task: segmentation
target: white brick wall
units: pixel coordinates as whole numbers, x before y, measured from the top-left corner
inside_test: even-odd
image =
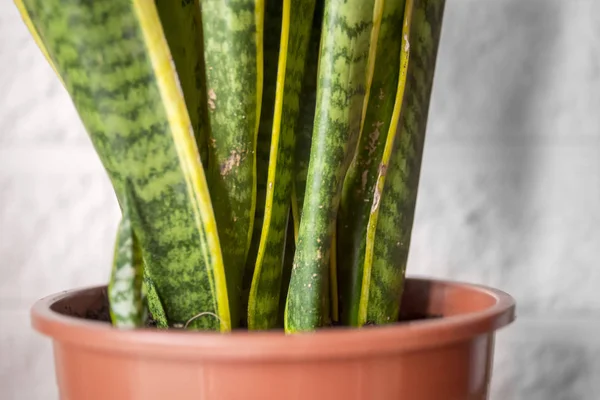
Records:
[[[493,400],[591,400],[600,399],[600,341],[600,268],[600,81],[600,2],[593,0],[449,0],[440,50],[409,272],[495,285],[517,297],[519,321],[498,335]],[[104,282],[108,274],[118,210],[109,183],[66,94],[30,38],[11,2],[0,2],[0,144],[0,398],[8,400],[56,399],[50,343],[29,328],[28,310],[34,299],[70,287]]]

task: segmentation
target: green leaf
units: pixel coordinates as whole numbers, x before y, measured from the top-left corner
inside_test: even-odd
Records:
[[[409,39],[410,57],[397,134],[389,135],[379,173],[368,230],[364,272],[358,321],[359,325],[369,322],[376,324],[394,323],[398,319],[414,216],[430,98],[445,3],[445,0],[415,0]]]
[[[200,313],[209,311],[218,317],[197,318],[188,327],[193,328],[229,330],[231,325],[222,257],[209,193],[189,117],[157,11],[153,0],[99,0],[92,2],[60,0],[25,0],[23,9],[37,31],[50,59],[60,75],[109,176],[121,205],[128,201],[133,231],[141,246],[144,260],[170,325],[185,324]],[[126,183],[131,186],[126,195]]]
[[[293,217],[290,209],[290,214],[288,218],[284,257],[280,290],[279,302],[278,321],[277,327],[282,328],[284,327],[284,321],[285,307],[289,286],[295,250],[294,226]]]
[[[296,250],[285,314],[285,332],[311,331],[323,325],[322,295],[329,271],[331,242],[342,188],[343,179],[354,153],[359,135],[363,103],[368,81],[368,59],[375,0],[326,0],[325,5],[320,52],[316,110],[305,196],[300,223]]]
[[[207,82],[208,113],[211,129],[209,141],[209,165],[207,176],[225,262],[232,323],[236,326],[242,322],[243,275],[252,235],[256,203],[256,148],[262,95],[263,73],[263,33],[264,5],[262,0],[201,0]]]
[[[367,228],[373,201],[373,195],[388,133],[391,121],[398,88],[404,7],[405,0],[398,1],[386,1],[383,7],[379,32],[376,47],[378,51],[370,58],[374,60],[374,72],[360,138],[356,154],[345,179],[338,219],[339,248],[344,250],[339,253],[339,276],[341,291],[341,312],[344,325],[356,326],[362,284]]]
[[[145,291],[145,295],[149,311],[158,328],[163,329],[168,328],[168,324],[167,317],[157,292],[153,281],[148,272],[148,268],[144,270],[143,285],[143,290]]]
[[[200,158],[205,168],[207,164],[207,152],[209,127],[208,123],[206,89],[204,62],[202,25],[199,0],[184,0],[180,1],[166,0],[155,0],[157,9],[163,29],[175,66],[200,154]]]
[[[293,166],[291,155],[294,149],[296,123],[298,116],[304,71],[314,9],[315,0],[283,0],[283,8],[275,100],[270,148],[264,217],[248,305],[248,329],[273,329],[277,324],[283,259],[290,204]]]
[[[112,272],[108,288],[108,295],[112,324],[120,328],[134,328],[144,326],[146,319],[146,312],[142,290],[143,271],[144,267],[141,252],[132,228],[129,207],[126,200],[122,208],[122,215],[117,234]]]
[[[339,304],[338,273],[337,240],[337,227],[335,224],[332,239],[330,253],[330,259],[328,283],[328,291],[325,304],[326,311],[330,313],[330,318],[332,322],[339,322]]]
[[[271,142],[277,84],[277,72],[279,56],[280,38],[283,8],[283,2],[279,0],[266,0],[265,7],[263,53],[263,86],[261,112],[257,141],[256,160],[256,174],[257,178],[255,219],[254,219],[252,239],[244,273],[244,318],[247,327],[248,319],[248,304],[254,273],[255,266],[261,240],[267,195],[267,186],[269,170],[269,160],[271,149]]]
[[[36,44],[54,71],[56,75],[64,86],[64,83],[54,63],[47,50],[45,45],[40,37],[38,32],[31,19],[28,12],[23,0],[14,0],[16,6],[20,13],[23,20]]]
[[[295,137],[294,160],[294,174],[292,184],[292,209],[294,229],[294,237],[297,238],[303,201],[305,193],[312,138],[313,127],[316,105],[316,99],[319,52],[322,22],[323,4],[323,0],[317,0],[315,10],[307,53],[304,76],[303,80],[299,113],[297,124]]]

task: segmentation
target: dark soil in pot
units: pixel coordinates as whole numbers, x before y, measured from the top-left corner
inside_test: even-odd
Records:
[[[110,314],[108,297],[106,290],[103,290],[100,299],[95,307],[91,307],[85,310],[74,310],[70,304],[66,304],[60,309],[55,309],[55,311],[67,316],[103,322],[110,323]],[[399,324],[426,320],[430,320],[442,318],[441,314],[433,315],[429,315],[421,312],[408,310],[401,310],[401,311],[398,321]],[[146,324],[147,327],[156,327],[155,323],[151,315]],[[377,326],[373,323],[367,322],[366,326]],[[334,323],[332,327],[339,327],[340,325]]]

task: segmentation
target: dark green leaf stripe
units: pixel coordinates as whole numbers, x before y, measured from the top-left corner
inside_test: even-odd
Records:
[[[339,255],[339,277],[341,292],[342,321],[346,325],[357,326],[357,321],[363,271],[366,233],[372,204],[373,194],[395,102],[398,82],[402,36],[402,26],[405,0],[384,2],[375,56],[373,79],[371,85],[369,98],[356,155],[345,179],[338,220],[339,228],[338,242],[340,250]]]
[[[321,301],[321,296],[329,269],[331,240],[341,193],[343,178],[353,155],[359,134],[363,103],[367,81],[367,64],[374,5],[374,0],[326,0],[325,5],[320,52],[316,111],[306,189],[290,286],[286,307],[285,330],[289,333],[314,330],[324,323]]]
[[[202,29],[199,0],[156,0],[156,6],[177,72],[201,157],[204,166],[207,166],[208,125],[204,62]]]
[[[134,328],[144,326],[146,319],[146,313],[142,294],[143,262],[139,246],[133,232],[128,204],[125,200],[122,209],[122,218],[119,225],[116,239],[112,273],[108,287],[108,295],[112,324],[120,328]]]
[[[262,64],[264,0],[201,0],[207,82],[208,113],[211,129],[209,141],[209,167],[207,176],[224,257],[232,321],[235,327],[242,321],[242,290],[246,256],[249,250],[253,227],[256,197],[256,148],[262,93]]]
[[[143,256],[170,325],[183,324],[202,312],[213,312],[219,318],[197,318],[190,324],[191,328],[230,330],[230,323],[225,279],[217,231],[203,170],[183,98],[153,0],[26,0],[25,6],[54,64],[59,72],[111,180],[121,205],[125,204],[125,182],[130,185],[129,201],[133,230],[141,245]]]
[[[445,2],[444,0],[415,0],[410,37],[410,56],[405,93],[399,127],[399,131],[395,140],[380,201],[379,211],[373,243],[373,256],[368,294],[368,301],[364,320],[377,324],[391,323],[397,321],[404,282],[405,271],[411,236],[427,120],[432,85]]]
[[[248,329],[272,329],[277,325],[283,259],[290,204],[293,167],[294,135],[298,112],[308,45],[314,11],[315,0],[284,0],[281,30],[281,39],[277,72],[277,83],[271,141],[267,187],[266,191],[265,214],[249,300],[248,317]]]

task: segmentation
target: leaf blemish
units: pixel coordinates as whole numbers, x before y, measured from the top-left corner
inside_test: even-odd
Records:
[[[368,175],[368,170],[364,170],[366,171],[363,171],[361,181],[362,179],[361,184],[362,192],[364,192],[366,188]]]
[[[375,212],[377,209],[379,205],[381,195],[381,191],[379,187],[376,187],[374,194],[374,197],[373,204],[371,209],[371,213]]]
[[[226,175],[234,169],[232,168],[239,167],[241,160],[241,155],[235,150],[231,150],[230,155],[225,162],[221,165],[220,169],[221,175],[225,176]]]
[[[369,144],[368,155],[370,156],[376,151],[377,147],[377,142],[380,135],[380,133],[379,129],[383,124],[384,123],[380,121],[373,123],[374,131],[369,134]]]
[[[209,107],[213,112],[216,108],[216,104],[215,102],[217,98],[215,91],[211,88],[208,92],[208,103]]]
[[[387,170],[387,164],[383,163],[381,164],[380,164],[378,173],[380,178],[386,176]]]

